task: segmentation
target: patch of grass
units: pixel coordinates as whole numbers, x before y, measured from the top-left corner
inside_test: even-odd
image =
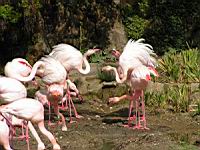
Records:
[[[185,83],[192,82],[200,82],[200,53],[198,49],[191,49],[183,51],[182,51],[179,53],[176,51],[172,49],[162,57],[163,58],[159,60],[158,72],[159,71],[161,78],[157,79],[162,82],[175,83],[182,83],[187,82]]]

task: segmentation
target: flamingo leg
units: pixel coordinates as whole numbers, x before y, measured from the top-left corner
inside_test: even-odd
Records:
[[[44,135],[48,137],[48,138],[52,144],[53,146],[53,150],[60,150],[60,147],[56,141],[56,140],[52,134],[52,133],[47,130],[44,125],[44,121],[40,121],[38,124],[38,126],[40,130]]]
[[[136,111],[136,115],[135,126],[134,125],[133,129],[150,129],[146,127],[146,124],[145,111],[144,95],[143,90],[136,90],[135,93]],[[140,114],[142,111],[142,115]],[[143,122],[143,126],[142,124],[141,122]]]
[[[142,105],[141,108],[142,106],[142,116],[141,121],[143,121],[143,128],[149,130],[149,129],[146,125],[146,119],[145,108],[144,95],[144,91],[142,91],[142,96],[141,94],[142,102],[141,101]]]
[[[45,145],[44,144],[41,140],[39,136],[31,122],[29,120],[28,125],[28,127],[30,130],[32,134],[35,138],[38,144],[38,150],[44,150],[45,149]]]
[[[50,120],[51,118],[51,104],[52,103],[48,102],[48,109],[49,107],[48,112],[49,112],[48,117],[48,125],[51,126],[52,124]]]
[[[25,139],[26,137],[27,146],[28,150],[30,150],[29,139],[28,126],[27,124],[25,128],[26,128],[26,134]]]
[[[84,117],[78,114],[73,102],[72,98],[70,96],[70,99],[69,99],[71,103],[72,107],[74,111],[75,116],[78,120],[79,119]]]
[[[53,106],[55,114],[59,116],[60,118],[61,116],[62,124],[62,131],[67,131],[67,128],[65,118],[59,111],[58,103],[57,102],[53,102]]]

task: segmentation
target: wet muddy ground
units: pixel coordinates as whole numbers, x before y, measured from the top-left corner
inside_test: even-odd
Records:
[[[191,114],[185,113],[176,114],[171,112],[159,111],[151,111],[151,113],[147,107],[147,124],[150,130],[135,130],[128,128],[122,127],[123,123],[125,123],[127,119],[128,111],[128,102],[123,103],[110,107],[100,101],[94,100],[86,101],[82,104],[78,103],[75,103],[79,114],[85,117],[76,121],[76,123],[68,124],[68,131],[64,132],[61,131],[61,126],[51,127],[46,126],[56,137],[58,141],[61,146],[62,150],[134,150],[196,150],[200,149],[200,116],[192,117],[191,118]],[[13,145],[14,150],[26,150],[27,146],[25,141],[18,141],[14,140]],[[52,146],[46,137],[42,135],[39,131],[40,136],[45,144],[47,150],[51,150]],[[31,136],[30,141],[30,150],[37,150],[37,145],[35,140]],[[65,112],[66,117],[68,120],[67,114],[69,114]]]

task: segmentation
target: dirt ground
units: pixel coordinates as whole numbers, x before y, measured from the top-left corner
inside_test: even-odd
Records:
[[[118,104],[114,106],[110,107],[96,100],[91,100],[89,101],[85,100],[85,102],[81,104],[79,103],[75,103],[78,113],[84,117],[84,118],[77,120],[77,122],[70,124],[68,122],[68,131],[64,132],[61,131],[61,126],[51,127],[46,126],[56,137],[62,149],[63,150],[134,150],[196,150],[200,149],[200,116],[192,117],[191,118],[191,114],[185,113],[176,114],[168,112],[160,111],[150,112],[147,107],[147,124],[150,130],[135,130],[128,128],[122,127],[122,124],[126,122],[128,113],[128,103]],[[26,150],[27,146],[25,141],[20,141],[14,140],[12,145],[15,150]],[[47,150],[51,150],[52,146],[48,139],[39,132],[40,136],[45,144]],[[35,139],[31,137],[30,140],[30,150],[37,150],[37,145]],[[63,112],[68,120],[67,112]]]

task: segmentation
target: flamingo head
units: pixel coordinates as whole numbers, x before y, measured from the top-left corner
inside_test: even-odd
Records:
[[[23,76],[28,76],[30,73],[32,69],[32,66],[28,63],[29,62],[22,58],[17,58],[13,59],[12,63],[17,65],[15,67],[19,69],[20,70],[20,74]]]
[[[115,58],[119,58],[121,54],[118,50],[114,49],[113,48],[111,54],[112,52],[112,54]]]
[[[88,56],[89,56],[95,53],[100,51],[102,49],[94,48],[92,49],[90,49],[83,55]]]
[[[64,93],[63,86],[62,86],[59,84],[53,84],[49,86],[48,89],[49,96],[54,99],[61,99],[62,98]]]

